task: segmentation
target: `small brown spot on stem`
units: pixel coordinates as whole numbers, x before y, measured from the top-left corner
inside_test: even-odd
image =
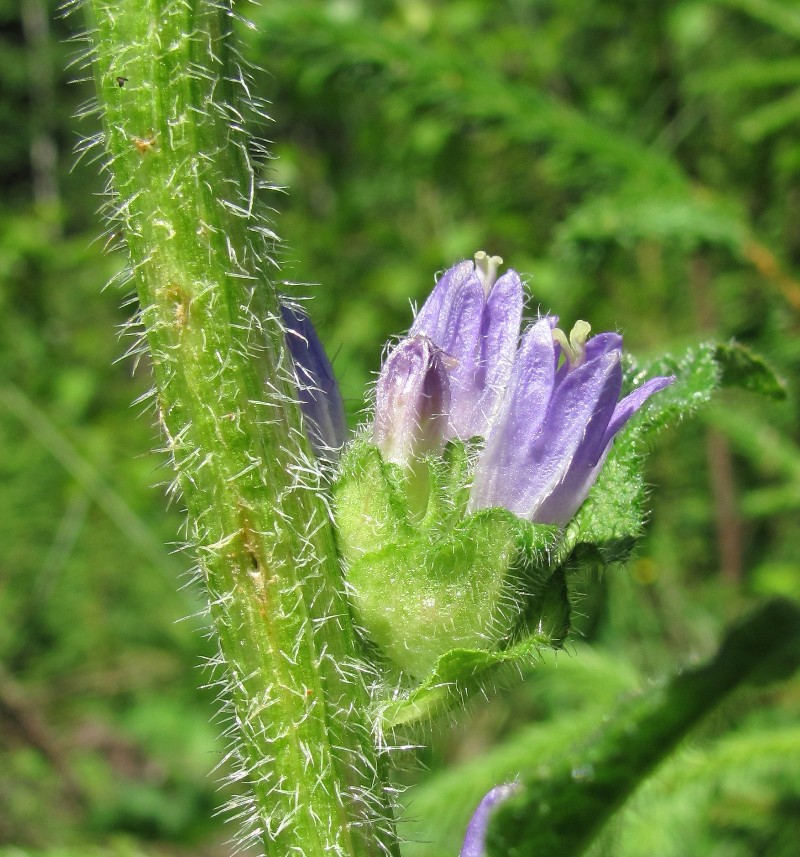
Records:
[[[166,288],[165,293],[167,300],[171,302],[174,307],[175,321],[181,328],[185,328],[188,324],[190,319],[191,303],[191,296],[180,285],[173,283],[169,283]]]
[[[143,156],[152,150],[156,146],[157,140],[155,135],[151,133],[151,134],[144,138],[134,137],[133,140],[134,145],[138,153]]]
[[[240,506],[240,531],[241,541],[247,556],[251,564],[252,570],[260,575],[262,570],[258,554],[258,549],[256,537],[246,512]]]

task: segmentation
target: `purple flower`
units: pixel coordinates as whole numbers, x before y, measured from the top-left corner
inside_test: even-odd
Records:
[[[450,407],[450,386],[442,354],[426,336],[417,335],[405,339],[391,352],[382,369],[376,390],[376,415],[373,433],[374,442],[386,460],[399,464],[406,464],[412,459],[441,449],[444,445]]]
[[[589,326],[579,321],[568,340],[555,326],[555,317],[545,317],[536,322],[523,337],[501,406],[486,438],[486,444],[477,464],[470,499],[471,509],[503,506],[521,517],[542,523],[566,524],[583,503],[606,458],[615,435],[652,394],[671,384],[674,377],[654,377],[619,402],[622,385],[622,338],[616,333],[604,333],[585,341]],[[557,367],[562,353],[565,361]]]
[[[463,845],[459,857],[484,857],[485,849],[485,838],[492,812],[496,806],[512,795],[518,788],[517,784],[512,783],[495,787],[488,792],[481,801],[468,824]]]
[[[295,383],[309,441],[318,457],[328,459],[335,458],[345,442],[347,431],[342,397],[330,363],[314,327],[307,315],[299,309],[283,304],[281,309],[286,339],[295,367]]]
[[[470,511],[501,506],[530,521],[565,525],[583,503],[604,462],[616,434],[651,395],[669,385],[675,377],[655,377],[620,401],[623,381],[621,336],[606,332],[589,339],[590,325],[579,320],[568,337],[556,327],[557,317],[541,317],[525,333],[518,347],[523,298],[521,279],[512,269],[497,279],[497,269],[503,260],[480,252],[473,262],[461,262],[444,273],[415,319],[409,335],[391,355],[379,377],[375,429],[376,445],[387,444],[386,437],[427,438],[426,443],[396,442],[388,458],[400,463],[442,444],[443,439],[483,436],[486,444],[477,461],[470,497]],[[405,388],[398,378],[404,371],[418,398],[426,372],[437,391],[426,409],[419,403],[404,411],[384,390]],[[416,353],[416,364],[395,362],[395,355]],[[445,389],[449,380],[449,407]]]
[[[517,344],[522,313],[523,295],[522,283],[517,273],[510,270],[496,280],[497,268],[503,260],[481,252],[475,255],[476,262],[465,261],[449,269],[440,279],[415,319],[409,335],[427,335],[451,360],[450,377],[451,395],[448,436],[467,440],[476,435],[484,436],[511,372]]]

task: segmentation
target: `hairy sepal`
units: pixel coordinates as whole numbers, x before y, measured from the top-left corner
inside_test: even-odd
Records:
[[[570,603],[568,597],[564,569],[560,567],[548,577],[540,580],[539,591],[530,598],[525,616],[525,635],[505,648],[492,650],[455,648],[439,656],[433,668],[421,683],[393,695],[391,699],[377,703],[375,718],[382,732],[402,730],[435,720],[439,716],[462,704],[479,690],[503,682],[504,674],[519,669],[520,665],[536,663],[543,649],[561,649],[570,627]]]
[[[338,533],[355,617],[381,656],[411,684],[433,682],[441,659],[453,651],[506,653],[512,640],[542,625],[543,595],[553,571],[548,559],[557,531],[553,527],[531,524],[500,508],[465,514],[473,449],[458,441],[451,442],[441,456],[429,456],[408,469],[385,463],[366,437],[361,438],[346,452],[334,493]],[[464,672],[470,677],[475,671],[471,664]]]

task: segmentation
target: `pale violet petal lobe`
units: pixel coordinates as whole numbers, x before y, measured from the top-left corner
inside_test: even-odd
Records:
[[[565,477],[586,436],[586,429],[601,402],[606,402],[615,392],[618,396],[621,379],[619,372],[619,355],[613,352],[576,368],[555,388],[546,418],[546,423],[526,449],[525,466],[527,483],[518,500],[518,514],[541,523],[564,523],[539,514],[540,508]]]
[[[647,381],[624,398],[618,403],[609,422],[604,439],[605,445],[609,444],[625,424],[644,404],[649,397],[670,385],[675,381],[675,375],[654,378]]]
[[[416,316],[409,332],[409,336],[424,334],[441,347],[440,340],[444,338],[444,331],[452,311],[453,303],[467,280],[475,277],[474,264],[470,261],[464,261],[450,268],[440,277],[431,293]]]
[[[505,393],[486,441],[485,448],[477,463],[470,504],[473,509],[502,506],[519,514],[518,508],[531,476],[526,470],[526,449],[544,424],[553,390],[555,369],[554,351],[555,347],[552,336],[555,319],[544,317],[529,328],[522,340]]]
[[[496,281],[489,294],[483,314],[480,357],[478,368],[478,385],[481,390],[481,408],[486,415],[491,415],[511,374],[518,343],[523,307],[523,288],[519,275],[514,271],[508,271]],[[475,432],[482,435],[486,432]]]
[[[373,429],[374,442],[386,460],[403,465],[424,454],[440,449],[444,444],[450,401],[449,382],[440,352],[428,338],[420,335],[403,339],[390,354],[383,366],[377,383],[375,418]]]

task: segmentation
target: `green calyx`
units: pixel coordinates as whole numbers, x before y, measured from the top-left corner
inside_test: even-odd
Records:
[[[550,527],[531,524],[500,508],[466,514],[473,451],[469,445],[453,440],[440,456],[429,456],[404,469],[383,461],[377,449],[360,437],[345,453],[340,476],[334,488],[335,517],[355,618],[383,658],[418,682],[430,675],[441,657],[454,649],[492,651],[503,650],[528,629],[535,631],[541,617],[537,611],[542,585],[552,573],[547,562],[547,548],[553,543],[555,531]]]

